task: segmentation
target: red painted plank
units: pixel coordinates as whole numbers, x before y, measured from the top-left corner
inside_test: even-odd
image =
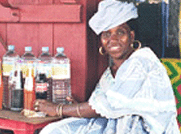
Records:
[[[53,4],[53,0],[38,0],[38,4]]]
[[[38,55],[39,43],[39,25],[35,23],[34,24],[30,23],[14,23],[16,24],[11,23],[7,25],[7,38],[8,44],[12,44],[15,45],[15,49],[19,55],[23,55],[24,54],[24,50],[25,46],[32,46],[33,53],[37,56]]]
[[[22,5],[24,6],[18,6],[20,9],[20,22],[57,22],[81,22],[81,5],[66,5],[63,4],[59,5],[38,5],[28,6]]]
[[[20,10],[7,8],[5,7],[0,4],[0,22],[18,22],[19,20],[19,16],[18,18],[19,14],[19,11]]]
[[[87,68],[87,53],[86,34],[86,30],[85,29],[86,27],[80,23],[74,24],[76,23],[72,24],[55,24],[54,27],[54,49],[55,49],[60,46],[62,46],[65,48],[65,52],[68,57],[70,58],[71,62],[71,78],[72,93],[74,97],[80,101],[86,100],[85,99],[86,92]]]
[[[41,53],[41,50],[42,46],[47,46],[50,48],[50,52],[51,54],[53,50],[52,45],[53,41],[51,40],[53,39],[52,34],[53,34],[52,27],[53,27],[52,24],[42,24],[44,23],[38,24],[34,23],[24,24],[25,23],[18,24],[14,23],[16,24],[9,23],[7,27],[7,36],[8,44],[13,44],[15,45],[15,49],[20,56],[23,55],[24,51],[24,47],[27,46],[32,46],[33,53],[37,56]]]
[[[6,43],[6,39],[7,41],[6,36],[6,26],[8,26],[4,23],[0,23],[0,35],[5,43]],[[2,43],[0,43],[0,59],[2,59],[2,57],[6,52],[5,48],[2,46]]]
[[[56,0],[59,1],[63,3],[76,3],[76,0]]]
[[[54,0],[54,4],[58,4],[67,3],[76,3],[76,0]]]
[[[53,0],[25,0],[27,1],[23,0],[0,0],[1,1],[9,1],[9,3],[16,4],[53,4]],[[54,0],[55,3],[76,3],[76,0]]]
[[[0,6],[0,13],[1,11],[0,18],[0,22],[37,22],[57,22],[81,22],[81,5],[66,5],[62,4],[60,5],[24,5],[16,6],[20,9],[14,9],[6,8],[1,5]]]
[[[19,4],[17,5],[22,4],[31,4],[32,2],[31,1],[33,0],[9,0],[11,3],[16,5]]]
[[[11,7],[12,8],[11,2],[10,4],[8,0],[0,0],[0,4],[6,7]]]
[[[34,130],[40,129],[47,125],[49,123],[58,120],[56,119],[48,121],[45,121],[41,123],[37,124],[32,123],[28,123],[21,121],[17,121],[13,119],[9,118],[8,119],[4,119],[0,118],[0,129],[12,130],[14,133],[15,134],[32,134],[36,131]]]
[[[53,24],[47,23],[40,23],[38,28],[39,28],[38,47],[39,47],[38,49],[38,53],[39,53],[38,55],[41,53],[41,48],[44,46],[48,46],[49,48],[50,55],[51,54],[53,54]]]
[[[18,5],[22,4],[20,5],[25,4],[32,4],[30,5],[35,4],[52,4],[53,2],[53,0],[8,0],[9,2],[16,5],[17,3]]]

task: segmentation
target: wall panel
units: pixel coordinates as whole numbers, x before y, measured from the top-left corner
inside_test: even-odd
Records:
[[[39,47],[37,46],[39,45],[38,42],[39,29],[39,25],[35,23],[36,24],[24,24],[26,23],[20,24],[12,23],[7,25],[7,43],[10,44],[14,44],[16,46],[16,50],[20,56],[21,55],[24,53],[24,47],[27,46],[32,46],[32,49],[34,53],[37,57],[38,53],[38,51],[37,51]]]
[[[6,36],[6,32],[7,24],[5,23],[0,23],[0,35],[2,39],[2,41],[6,43],[7,39]],[[5,48],[4,48],[2,43],[0,41],[0,58],[2,58],[2,57],[5,53],[6,52]]]
[[[24,47],[27,46],[32,46],[33,53],[37,56],[41,53],[41,50],[42,46],[49,46],[50,50],[50,53],[52,53],[52,24],[38,24],[34,23],[30,24],[22,23],[24,24],[16,24],[12,23],[7,25],[7,43],[10,44],[14,44],[16,47],[16,51],[17,51],[19,55],[23,55],[24,51]]]
[[[15,48],[19,55],[23,55],[25,46],[32,46],[33,52],[37,57],[41,52],[42,46],[49,46],[50,50],[50,53],[54,56],[56,52],[56,48],[59,46],[63,46],[65,48],[65,52],[71,61],[72,92],[75,98],[81,101],[86,100],[94,88],[96,82],[98,78],[98,71],[103,69],[97,69],[99,63],[98,56],[97,37],[93,31],[91,31],[87,24],[88,20],[94,13],[97,8],[97,0],[88,1],[84,0],[20,0],[6,0],[15,7],[19,7],[19,9],[14,9],[19,13],[15,14],[11,14],[15,12],[13,9],[1,6],[2,11],[7,12],[8,16],[6,14],[6,20],[1,20],[5,25],[4,29],[3,31],[0,25],[0,30],[2,30],[3,35],[7,44],[13,44],[17,48]],[[42,6],[47,12],[53,14],[55,18],[59,18],[63,20],[59,21],[52,19],[52,15],[47,14],[41,10]],[[59,15],[59,11],[63,17],[54,15],[54,11]],[[68,20],[62,19],[64,16],[68,16],[70,18]],[[78,21],[74,19],[77,14]],[[79,9],[72,11],[72,5],[74,9]],[[19,18],[17,20],[11,21],[15,18]],[[24,20],[25,16],[29,19]],[[63,6],[62,10],[58,10]],[[54,9],[55,6],[59,9]]]
[[[53,0],[10,0],[8,1],[14,5],[19,4],[52,4],[53,2]]]
[[[82,84],[86,82],[86,73],[87,69],[86,62],[86,46],[85,27],[80,24],[54,24],[54,52],[56,52],[55,49],[60,46],[62,46],[65,48],[65,52],[70,59],[71,61],[71,67],[72,67],[71,71],[72,83],[71,81],[72,87],[72,92],[75,97],[76,98],[81,101],[85,99],[85,86],[86,85]]]

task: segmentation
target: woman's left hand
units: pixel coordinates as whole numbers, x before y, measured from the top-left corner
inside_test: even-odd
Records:
[[[35,111],[39,111],[44,113],[50,116],[55,116],[58,114],[56,112],[57,104],[55,104],[46,100],[42,99],[37,99],[34,104],[34,107]]]

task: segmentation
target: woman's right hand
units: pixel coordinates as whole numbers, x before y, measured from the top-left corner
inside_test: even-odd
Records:
[[[35,111],[39,111],[44,113],[50,116],[57,116],[57,114],[56,109],[58,105],[43,99],[37,99],[34,104]]]
[[[55,104],[46,100],[42,99],[37,99],[34,104],[34,107],[35,111],[39,111],[44,113],[50,116],[57,116],[57,110],[56,112],[58,104]],[[69,96],[65,99],[68,101],[74,104],[78,103],[73,97]]]
[[[75,99],[75,98],[71,96],[67,96],[66,99],[67,101],[72,103],[75,104],[79,102]]]

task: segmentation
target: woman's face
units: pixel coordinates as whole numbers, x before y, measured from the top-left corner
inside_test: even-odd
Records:
[[[123,24],[118,26],[107,31],[102,32],[101,37],[101,41],[104,48],[109,55],[114,59],[126,59],[129,55],[132,50],[132,48],[130,46],[131,42],[132,44],[134,40],[134,31],[131,31],[129,26],[125,23]]]

